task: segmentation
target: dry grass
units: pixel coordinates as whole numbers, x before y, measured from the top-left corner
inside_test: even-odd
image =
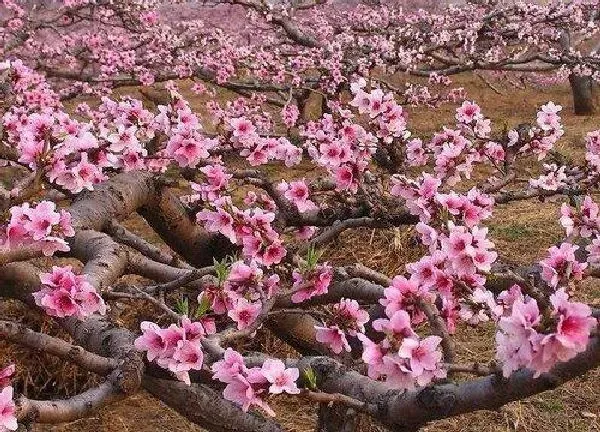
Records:
[[[585,376],[567,384],[556,390],[537,395],[526,400],[512,403],[495,412],[480,412],[432,423],[422,430],[433,432],[475,431],[480,432],[523,431],[600,431],[600,401],[600,371],[593,371]],[[512,127],[525,121],[534,121],[537,107],[549,100],[562,104],[566,134],[557,149],[576,160],[583,154],[583,137],[586,132],[597,128],[597,117],[573,117],[569,90],[564,87],[521,90],[502,86],[502,96],[492,92],[481,80],[469,75],[455,77],[455,82],[467,88],[470,97],[481,104],[485,113],[500,129],[505,124]],[[528,201],[499,207],[490,223],[491,235],[503,260],[525,264],[540,258],[548,246],[559,240],[562,234],[555,215],[561,200],[544,202]],[[358,229],[346,232],[325,248],[325,258],[336,264],[348,264],[359,261],[391,276],[403,271],[405,264],[419,257],[421,252],[414,243],[412,229],[385,230]],[[120,431],[171,431],[184,432],[201,430],[143,392],[120,403],[101,410],[93,417],[65,425],[35,427],[35,431],[77,432],[92,430],[115,432]],[[19,359],[21,377],[35,384],[27,386],[36,394],[70,394],[88,383],[90,376],[44,355],[34,354],[26,358],[22,349],[1,344],[0,361],[7,358]],[[489,327],[461,328],[457,335],[457,347],[460,360],[485,361],[493,357],[493,329]],[[314,407],[302,400],[290,398],[280,398],[273,401],[273,406],[286,430],[302,432],[313,430],[315,421]],[[454,108],[447,106],[435,111],[435,117],[425,108],[410,109],[409,124],[414,132],[428,136],[445,124],[453,124]],[[114,318],[121,324],[134,329],[139,321],[154,312],[139,303],[133,307],[113,307]],[[291,348],[266,332],[261,332],[253,346],[281,356],[297,356]],[[32,317],[14,303],[0,310],[0,316],[22,317],[36,329],[54,333],[59,331],[50,325],[50,321]],[[145,234],[153,242],[160,243],[160,239],[138,218],[133,218],[126,223],[130,229]],[[589,283],[582,287],[581,297],[597,302],[600,297],[600,288]],[[203,114],[206,98],[199,98],[184,90],[185,95],[191,98],[195,109]],[[301,170],[293,175],[312,177],[311,169]],[[377,429],[364,421],[360,430],[365,432]],[[131,279],[131,283],[140,283],[139,279]],[[288,174],[275,171],[283,177]],[[221,94],[224,99],[231,95]]]

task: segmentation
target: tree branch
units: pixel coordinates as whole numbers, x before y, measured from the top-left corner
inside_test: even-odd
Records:
[[[7,321],[0,321],[0,336],[10,342],[48,353],[76,364],[86,369],[101,375],[106,375],[118,367],[119,362],[113,359],[100,356],[87,351],[79,346],[73,345],[62,340],[43,333],[36,332],[21,324]]]

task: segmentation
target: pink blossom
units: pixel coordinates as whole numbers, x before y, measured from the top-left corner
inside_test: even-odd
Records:
[[[399,310],[392,313],[389,319],[383,318],[378,319],[373,322],[373,328],[377,331],[385,333],[393,338],[402,340],[403,338],[417,336],[411,326],[411,319],[408,313],[403,310]]]
[[[342,298],[339,302],[333,305],[332,312],[334,316],[333,320],[336,322],[343,323],[343,327],[350,335],[355,336],[359,333],[364,333],[365,330],[364,325],[370,320],[368,312],[360,307],[359,303],[355,300]]]
[[[266,359],[262,366],[261,371],[264,376],[271,384],[268,391],[273,394],[279,394],[283,392],[290,394],[297,394],[301,391],[297,388],[296,382],[299,377],[299,370],[296,368],[285,368],[285,364],[279,359]]]
[[[231,383],[238,375],[242,375],[246,373],[246,369],[243,357],[236,351],[231,348],[226,348],[224,355],[224,359],[214,363],[211,368],[213,372],[213,378],[225,383]]]
[[[384,352],[380,344],[375,343],[364,334],[358,334],[357,337],[361,341],[363,346],[362,359],[368,366],[368,376],[372,379],[378,379],[381,373],[381,369],[383,365],[383,360]]]
[[[553,246],[548,250],[549,257],[539,262],[542,268],[542,279],[555,288],[561,282],[568,279],[581,280],[583,277],[583,272],[587,266],[587,263],[581,263],[577,261],[575,253],[580,247],[564,241],[559,247]]]
[[[300,180],[298,181],[294,181],[289,184],[289,187],[286,183],[283,188],[285,198],[292,202],[296,207],[300,213],[304,213],[308,211],[313,210],[317,208],[314,202],[309,199],[309,190],[304,180]]]
[[[273,242],[265,248],[261,258],[262,264],[267,267],[275,264],[279,264],[286,255],[286,250],[280,242]]]
[[[169,367],[170,370],[175,373],[178,379],[190,385],[189,370],[201,370],[203,362],[203,354],[200,343],[187,340],[180,340],[172,356],[174,361]]]
[[[351,348],[346,338],[345,334],[339,327],[335,326],[331,327],[327,327],[315,326],[316,334],[316,339],[317,341],[326,345],[336,354],[340,354],[344,350],[350,353]]]
[[[406,359],[402,358],[396,353],[387,353],[383,358],[382,372],[385,376],[385,381],[390,387],[407,390],[415,387],[415,380],[408,366]]]
[[[355,182],[354,175],[352,168],[347,165],[343,165],[335,169],[335,176],[334,176],[337,188],[340,190],[349,190],[354,193],[357,189],[357,186]]]
[[[228,238],[233,243],[237,243],[237,237],[234,230],[233,223],[233,217],[225,210],[221,208],[217,208],[216,211],[203,210],[197,213],[197,221],[200,223],[204,223],[206,229],[211,232],[219,232]]]
[[[313,270],[303,273],[297,270],[295,270],[292,274],[294,281],[292,288],[294,292],[291,297],[292,303],[300,303],[313,297],[328,293],[328,288],[332,280],[333,274],[331,267],[326,263],[316,267]]]
[[[568,348],[574,349],[575,351],[579,352],[585,349],[592,329],[596,327],[596,319],[591,316],[591,308],[583,303],[577,303],[569,302],[568,296],[565,291],[561,289],[551,295],[550,299],[559,320],[557,326],[556,338],[559,343]]]
[[[282,109],[281,113],[282,119],[285,125],[289,128],[293,127],[296,123],[300,114],[297,106],[292,104],[286,104]]]
[[[3,389],[0,393],[0,430],[5,429],[11,431],[16,431],[18,427],[16,416],[16,406],[13,400],[13,388],[9,386]]]
[[[106,310],[106,305],[94,288],[87,280],[86,276],[82,275],[75,275],[69,265],[65,267],[52,267],[52,273],[43,273],[39,276],[42,283],[41,290],[32,294],[37,305],[43,308],[48,315],[60,317],[75,316],[80,319],[95,313],[105,314]]]
[[[224,390],[223,394],[225,399],[233,402],[241,406],[243,411],[246,413],[252,404],[256,404],[259,400],[256,396],[253,387],[243,375],[237,375],[228,383]]]
[[[143,321],[140,325],[143,334],[134,340],[134,346],[140,351],[146,351],[148,361],[153,361],[158,358],[162,357],[166,348],[166,344],[159,326],[153,322]]]
[[[43,201],[33,208],[28,208],[23,212],[30,219],[25,224],[25,229],[30,232],[34,240],[40,240],[47,236],[51,233],[53,225],[57,225],[60,221],[60,214],[56,210],[56,204],[48,201]]]
[[[552,102],[549,102],[545,105],[543,105],[537,115],[537,122],[541,129],[545,131],[556,129],[561,129],[560,120],[561,120],[557,113],[562,110],[562,106],[556,105]]]
[[[11,364],[0,370],[0,388],[6,387],[10,382],[11,379],[15,372],[16,368],[14,364]]]
[[[385,307],[386,314],[390,317],[394,315],[397,311],[407,311],[411,314],[413,322],[417,324],[423,321],[425,317],[423,313],[415,306],[419,299],[429,297],[428,291],[424,286],[420,286],[416,278],[407,279],[402,276],[396,276],[392,281],[392,285],[384,289],[384,298],[380,299],[380,303]]]
[[[234,118],[229,121],[229,125],[230,125],[233,131],[233,136],[239,138],[244,138],[255,133],[255,126],[246,118],[241,117],[239,118]]]
[[[456,118],[459,122],[467,124],[472,122],[478,119],[481,115],[481,110],[479,106],[474,102],[464,101],[460,107],[456,111]]]
[[[409,360],[410,370],[415,377],[422,375],[424,371],[435,371],[442,359],[442,353],[438,348],[441,341],[440,336],[430,336],[420,341],[412,338],[405,338],[402,343],[399,349],[398,355],[402,358]]]
[[[253,324],[256,320],[260,313],[261,309],[261,303],[252,303],[248,302],[245,298],[239,298],[236,302],[233,309],[228,312],[228,316],[234,321],[236,322],[238,330],[242,330],[247,328]]]

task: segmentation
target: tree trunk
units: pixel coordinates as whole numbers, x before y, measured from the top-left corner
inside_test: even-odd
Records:
[[[571,74],[569,77],[573,97],[575,113],[577,115],[591,115],[595,113],[595,100],[593,92],[593,79],[589,76],[582,76]]]

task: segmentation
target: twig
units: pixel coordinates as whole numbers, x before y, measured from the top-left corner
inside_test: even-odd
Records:
[[[490,366],[486,365],[476,362],[472,363],[466,364],[444,364],[449,373],[467,373],[472,374],[478,376],[486,376],[501,373],[501,370],[495,365]]]
[[[171,281],[160,284],[148,286],[143,289],[147,293],[151,292],[164,291],[168,291],[175,290],[182,287],[187,284],[202,278],[204,276],[211,273],[214,267],[206,267],[208,268],[195,269],[184,275],[178,278]]]
[[[455,356],[455,351],[453,342],[447,328],[446,324],[437,311],[437,307],[429,303],[422,299],[419,299],[417,303],[419,307],[425,314],[429,322],[433,332],[442,339],[441,344],[444,355],[444,358],[447,363],[453,363]]]
[[[317,392],[305,389],[301,391],[300,395],[305,398],[315,402],[331,405],[334,404],[341,404],[353,408],[358,411],[368,413],[372,415],[375,415],[377,411],[376,406],[353,398],[349,396],[339,393],[335,393]]]
[[[487,80],[484,76],[479,73],[475,73],[476,76],[481,80],[492,90],[497,94],[499,95],[503,95],[503,92],[502,92],[495,86]]]
[[[92,411],[111,402],[121,399],[126,395],[119,393],[114,384],[118,379],[118,373],[113,373],[115,376],[96,387],[65,400],[34,400],[23,397],[17,400],[17,418],[21,421],[27,421],[33,418],[36,422],[43,423],[62,423],[76,420],[86,416]]]
[[[321,246],[331,241],[337,237],[347,229],[361,227],[367,227],[371,226],[378,227],[384,227],[392,225],[384,221],[379,221],[375,219],[367,217],[362,218],[348,219],[342,221],[340,220],[335,221],[330,228],[326,229],[308,242],[299,247],[296,253],[302,255],[306,253],[310,246]]]
[[[386,275],[368,267],[358,262],[356,265],[344,267],[344,270],[351,276],[365,279],[380,285],[384,287],[390,286],[393,280]]]
[[[106,228],[106,232],[112,236],[117,241],[131,247],[152,260],[165,264],[180,268],[192,268],[190,265],[184,262],[175,255],[167,253],[156,247],[134,233],[128,230],[117,221],[113,219],[109,223]]]

